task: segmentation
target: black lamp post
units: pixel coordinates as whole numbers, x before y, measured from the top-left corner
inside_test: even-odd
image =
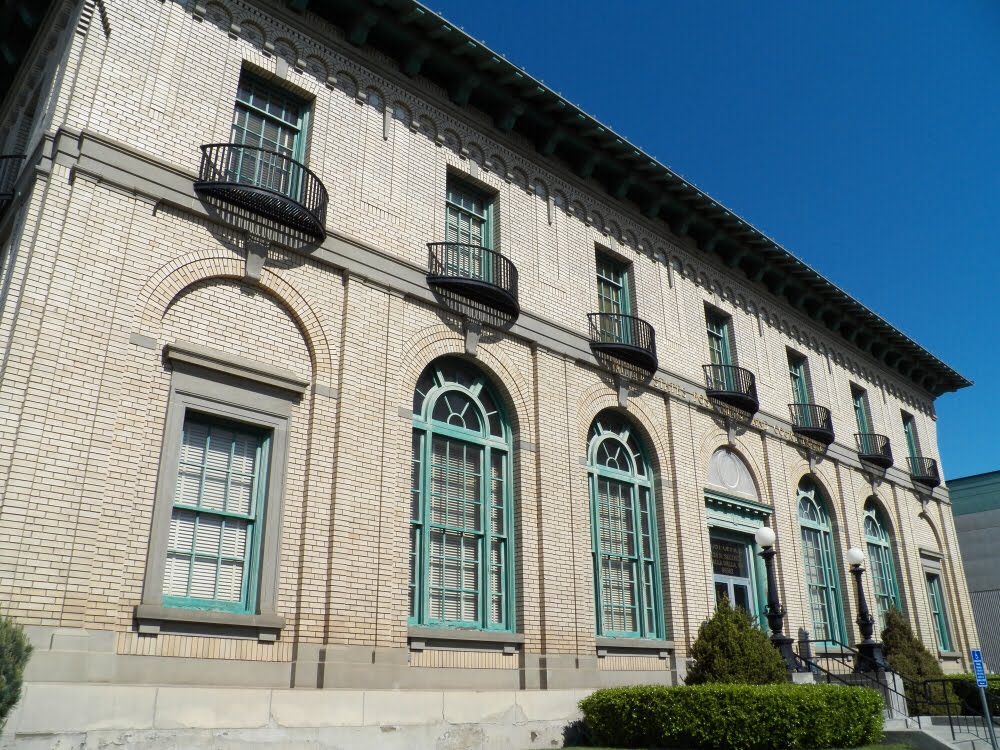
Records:
[[[767,578],[767,605],[765,609],[765,613],[771,632],[771,641],[782,657],[788,670],[793,672],[798,671],[798,663],[792,647],[793,639],[783,634],[783,621],[786,613],[778,598],[776,579],[774,568],[774,558],[776,554],[774,547],[776,537],[774,531],[765,526],[758,529],[755,533],[755,539],[758,545],[763,548],[759,555],[765,562]]]
[[[869,610],[862,582],[864,554],[860,548],[850,548],[847,553],[847,560],[851,567],[851,574],[855,577],[858,597],[858,615],[856,619],[862,639],[858,645],[859,657],[855,666],[855,672],[884,671],[889,668],[882,652],[882,645],[873,638],[874,632],[875,619]]]

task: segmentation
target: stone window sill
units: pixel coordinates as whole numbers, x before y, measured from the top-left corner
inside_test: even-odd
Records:
[[[961,659],[963,655],[959,652],[953,651],[939,651],[939,659],[944,660],[950,660],[957,661]]]
[[[516,633],[429,627],[421,626],[410,626],[407,633],[410,651],[417,651],[436,646],[445,646],[449,648],[458,648],[462,647],[495,649],[502,648],[505,653],[514,653],[525,640],[524,634]]]
[[[610,651],[620,653],[655,652],[661,658],[667,658],[674,648],[674,642],[670,640],[635,638],[596,637],[597,657],[606,657]]]
[[[274,613],[250,614],[240,614],[227,612],[170,608],[148,604],[140,604],[135,607],[135,618],[139,625],[139,634],[158,635],[162,628],[177,633],[176,626],[182,626],[183,632],[200,635],[252,635],[261,641],[275,641],[285,624],[284,618]]]

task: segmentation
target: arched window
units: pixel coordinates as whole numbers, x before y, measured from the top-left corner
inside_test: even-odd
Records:
[[[615,412],[607,411],[598,415],[591,428],[588,443],[588,469],[589,473],[597,630],[599,636],[663,638],[663,625],[656,517],[650,466],[631,425]]]
[[[889,534],[877,504],[872,500],[867,500],[864,510],[864,526],[872,583],[873,583],[880,628],[885,627],[884,616],[891,607],[900,608],[900,598],[895,571],[894,558]]]
[[[419,379],[414,393],[411,486],[409,621],[414,624],[514,631],[511,471],[511,428],[483,374],[459,359],[448,357],[431,362]]]
[[[807,587],[807,598],[813,626],[812,635],[813,639],[829,643],[846,642],[842,604],[830,522],[821,493],[815,482],[807,477],[801,480],[798,487],[798,510],[802,540],[803,557]]]

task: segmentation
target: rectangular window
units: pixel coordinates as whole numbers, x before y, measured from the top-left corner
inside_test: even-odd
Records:
[[[945,609],[940,576],[936,573],[925,571],[925,576],[930,608],[935,627],[935,631],[939,650],[943,652],[950,652],[952,647]]]
[[[805,357],[789,350],[787,353],[788,362],[793,398],[795,403],[803,404],[807,404],[811,403],[809,375],[807,361]]]
[[[232,149],[229,167],[231,181],[262,187],[289,196],[298,195],[303,174],[301,166],[292,162],[303,162],[308,108],[304,102],[252,76],[242,75],[236,99],[231,139],[233,144],[249,147],[242,149]]]
[[[487,195],[455,177],[449,175],[447,181],[445,215],[445,242],[461,244],[493,249],[493,235],[492,218],[493,208],[491,199]]]
[[[729,366],[734,365],[731,347],[731,326],[729,317],[707,309],[706,314],[707,333],[710,353],[710,364]]]
[[[188,411],[183,425],[163,584],[163,606],[250,612],[256,599],[255,571],[259,557],[260,520],[265,500],[269,436],[261,431]]]
[[[598,309],[600,313],[620,315],[629,315],[631,306],[628,272],[628,265],[611,257],[604,253],[598,252],[596,256],[596,265],[598,300]]]
[[[914,417],[906,412],[901,412],[903,426],[908,454],[911,459],[916,459],[921,455]]]
[[[873,432],[868,403],[867,394],[865,390],[852,384],[851,389],[857,427],[859,433],[868,434]]]

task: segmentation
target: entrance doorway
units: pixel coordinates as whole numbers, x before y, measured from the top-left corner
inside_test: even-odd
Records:
[[[715,596],[718,605],[725,596],[733,607],[741,607],[756,621],[758,614],[756,598],[756,583],[754,579],[751,554],[753,549],[751,544],[734,536],[723,536],[713,531],[710,538]]]

